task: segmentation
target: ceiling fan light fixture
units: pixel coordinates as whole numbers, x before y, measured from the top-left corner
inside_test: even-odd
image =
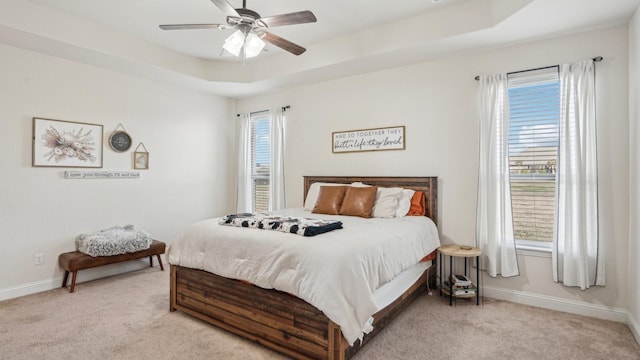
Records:
[[[244,57],[248,58],[257,57],[265,46],[265,42],[258,36],[250,31],[245,37],[245,32],[238,30],[226,39],[224,44],[223,49],[235,56],[239,57],[244,47]]]
[[[240,56],[240,53],[244,44],[245,38],[244,34],[241,30],[237,30],[237,31],[227,38],[224,43],[223,48],[224,49],[236,57]]]
[[[265,46],[265,42],[261,39],[257,35],[253,33],[249,33],[246,37],[244,47],[245,55],[248,59],[259,55]]]

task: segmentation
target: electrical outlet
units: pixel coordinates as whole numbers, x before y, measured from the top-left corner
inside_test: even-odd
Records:
[[[34,254],[34,261],[36,265],[40,265],[44,263],[44,254],[42,253],[38,253]]]

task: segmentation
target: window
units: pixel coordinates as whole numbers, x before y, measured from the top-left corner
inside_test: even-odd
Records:
[[[286,119],[285,108],[271,110],[267,110],[259,112],[239,114],[238,131],[238,172],[237,176],[238,182],[236,205],[236,212],[258,212],[271,211],[286,208],[286,203],[284,185],[284,137],[285,131],[284,126]]]
[[[251,113],[251,176],[253,207],[256,212],[269,211],[269,200],[270,158],[270,117],[268,112]]]
[[[508,74],[509,115],[509,156],[510,178],[514,233],[517,247],[523,249],[551,249],[555,218],[556,168],[558,156],[560,103],[560,86],[557,66],[548,68]]]

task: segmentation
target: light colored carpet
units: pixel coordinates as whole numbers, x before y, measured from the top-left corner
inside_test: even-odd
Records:
[[[155,359],[285,359],[285,357],[179,312],[169,313],[169,272],[152,268],[77,285],[75,293],[69,294],[66,289],[59,289],[0,302],[0,359],[20,360],[45,359]],[[640,359],[640,347],[625,324],[601,320],[488,299],[480,306],[466,304],[450,307],[444,299],[434,295],[420,298],[354,357],[359,360],[420,359]]]

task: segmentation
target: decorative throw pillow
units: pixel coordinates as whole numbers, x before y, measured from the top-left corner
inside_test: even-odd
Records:
[[[396,212],[403,189],[398,187],[390,188],[382,187],[378,187],[372,211],[371,217],[380,218],[392,218],[396,216]],[[371,186],[360,182],[355,182],[350,185],[356,187],[367,187]]]
[[[362,182],[355,182],[351,183],[351,186],[354,187],[369,187],[372,185],[365,184]]]
[[[399,201],[402,194],[402,188],[387,188],[379,187],[377,191],[376,198],[372,211],[372,217],[381,218],[391,218],[395,216],[396,210],[398,206]]]
[[[320,186],[348,186],[348,184],[330,183],[318,182],[314,182],[316,183],[311,184],[308,190],[307,195],[304,202],[304,210],[313,210],[318,198]]]
[[[334,215],[338,215],[348,186],[320,186],[318,195],[316,203],[312,210],[312,213],[318,213]]]
[[[426,200],[425,195],[423,191],[416,191],[411,199],[411,203],[409,211],[407,215],[410,216],[426,216]]]
[[[408,189],[403,189],[402,194],[399,201],[395,216],[398,217],[402,217],[406,216],[409,211],[411,204],[411,200],[415,192],[414,190]]]
[[[368,187],[347,187],[342,204],[339,211],[340,215],[357,216],[370,219],[377,192],[377,186],[370,186]]]

